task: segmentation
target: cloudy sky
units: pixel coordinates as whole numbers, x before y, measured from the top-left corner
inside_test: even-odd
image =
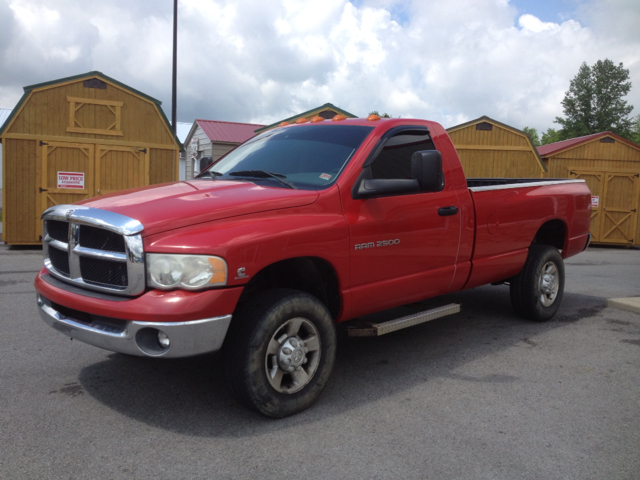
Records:
[[[448,127],[485,115],[518,128],[531,125],[541,131],[557,126],[552,120],[562,112],[560,101],[583,60],[590,65],[607,57],[631,70],[632,91],[625,99],[636,106],[633,116],[640,113],[640,1],[634,0],[180,0],[178,42],[178,121],[191,122],[196,118],[267,124],[329,102],[361,117],[375,109],[395,116],[433,119]],[[167,118],[171,116],[172,0],[0,0],[0,107],[11,108],[18,102],[24,86],[97,70],[162,101]]]

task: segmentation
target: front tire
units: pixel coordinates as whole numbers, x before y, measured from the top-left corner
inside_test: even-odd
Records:
[[[545,245],[531,245],[527,259],[521,272],[511,280],[510,291],[512,305],[517,314],[527,319],[539,322],[549,321],[556,313],[562,300],[565,278],[565,272],[563,260],[557,248]]]
[[[326,384],[334,364],[336,352],[336,336],[332,318],[326,307],[316,298],[304,292],[286,289],[276,289],[263,292],[245,306],[236,316],[229,340],[225,347],[225,372],[228,384],[237,400],[244,405],[271,417],[280,418],[300,412],[313,404]]]

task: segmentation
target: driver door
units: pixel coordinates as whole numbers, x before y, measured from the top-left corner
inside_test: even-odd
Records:
[[[453,279],[461,232],[460,215],[456,210],[457,196],[452,180],[447,176],[445,168],[445,188],[439,192],[424,192],[355,200],[350,196],[344,200],[349,203],[345,209],[350,236],[351,290],[355,316],[369,313],[367,306],[375,303],[376,309],[393,307],[447,292]],[[411,178],[411,158],[414,152],[435,149],[427,130],[402,131],[387,140],[371,165],[371,177],[375,179],[394,178]]]

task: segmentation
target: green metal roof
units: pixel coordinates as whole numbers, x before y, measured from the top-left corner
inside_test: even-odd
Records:
[[[325,105],[314,108],[302,113],[297,114],[288,118],[278,121],[270,125],[265,126],[258,129],[254,131],[255,134],[268,130],[277,126],[283,122],[290,122],[299,118],[307,116],[308,114],[326,109],[330,109],[335,111],[340,114],[344,115],[349,118],[356,118],[358,116],[339,108],[330,103],[323,104]]]

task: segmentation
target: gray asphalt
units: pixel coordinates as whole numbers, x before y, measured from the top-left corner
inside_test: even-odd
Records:
[[[539,325],[516,318],[510,306],[507,286],[489,286],[441,298],[438,303],[462,302],[462,313],[374,339],[341,337],[336,369],[315,407],[288,419],[270,420],[236,405],[227,392],[217,356],[171,361],[140,359],[103,351],[67,338],[45,325],[36,313],[32,281],[41,264],[41,250],[0,247],[0,479],[240,478],[445,479],[640,479],[640,314],[605,307],[606,297],[640,296],[640,249],[592,249],[567,261],[567,284],[563,305],[553,321]]]

